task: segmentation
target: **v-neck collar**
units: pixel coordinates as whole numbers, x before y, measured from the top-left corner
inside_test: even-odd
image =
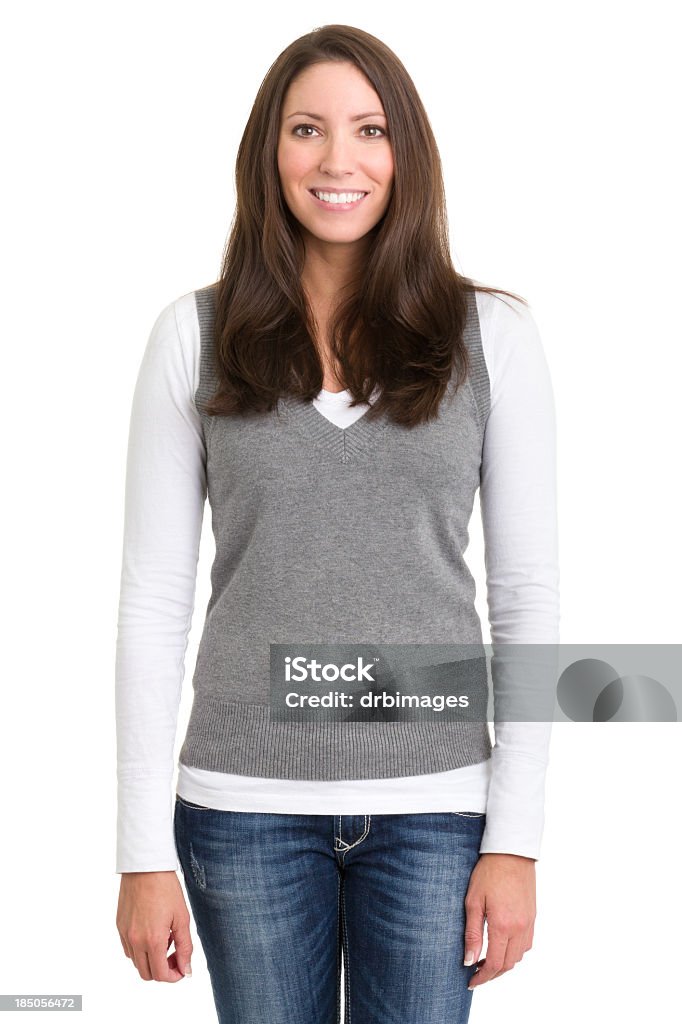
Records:
[[[367,420],[368,408],[361,416],[346,427],[339,427],[320,412],[312,402],[306,401],[298,396],[284,395],[279,398],[286,417],[293,427],[305,435],[310,441],[327,454],[343,463],[349,462],[369,451],[388,424],[388,416],[384,413],[373,421]]]

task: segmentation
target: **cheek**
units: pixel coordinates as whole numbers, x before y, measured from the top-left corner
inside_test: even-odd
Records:
[[[278,151],[278,166],[281,179],[285,186],[295,186],[309,171],[310,160],[306,160],[305,156],[300,149],[296,149],[288,148],[284,143]]]
[[[392,153],[389,152],[384,163],[384,173],[386,182],[389,187],[392,183],[394,174],[394,163]]]
[[[388,151],[380,154],[376,154],[376,158],[373,164],[372,173],[375,180],[388,190],[392,184],[394,173],[394,164],[392,152]]]

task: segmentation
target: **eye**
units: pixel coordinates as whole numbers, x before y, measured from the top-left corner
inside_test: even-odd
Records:
[[[385,130],[379,126],[375,125],[365,125],[361,130],[369,129],[373,131],[377,131],[381,133],[381,134],[385,136],[387,134]],[[381,136],[373,135],[372,138],[377,138]]]
[[[313,125],[305,124],[299,124],[293,128],[292,133],[296,135],[301,128],[307,128],[316,131]],[[304,136],[298,136],[301,137],[311,137],[308,135]]]

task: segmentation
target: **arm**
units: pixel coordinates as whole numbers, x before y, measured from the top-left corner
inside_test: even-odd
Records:
[[[176,871],[178,866],[172,823],[172,782],[174,770],[174,748],[187,642],[193,613],[198,555],[206,491],[205,450],[200,418],[193,401],[198,363],[198,329],[194,325],[194,297],[192,293],[165,307],[154,323],[139,371],[132,404],[127,457],[124,531],[115,675],[118,799],[116,872]]]
[[[544,351],[532,313],[515,301],[513,310],[496,299],[489,324],[488,351],[492,365],[491,407],[485,430],[480,493],[491,639],[494,644],[557,644],[559,631],[559,577],[556,478],[556,426],[552,385]],[[480,853],[507,853],[538,859],[543,823],[544,787],[552,722],[496,721],[486,822]]]
[[[549,370],[535,321],[530,310],[515,300],[494,300],[487,319],[484,345],[491,378],[491,406],[485,429],[480,494],[492,644],[559,644],[559,579],[556,480],[556,429],[554,400]],[[470,984],[471,989],[510,970],[532,946],[535,914],[535,861],[539,856],[544,814],[544,789],[552,721],[523,722],[496,720],[485,828],[480,848],[481,856],[473,872],[466,899],[466,963],[476,962],[482,947],[484,917],[488,920],[488,950]]]

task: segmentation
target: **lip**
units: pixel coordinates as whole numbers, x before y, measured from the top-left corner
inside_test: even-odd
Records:
[[[367,197],[367,192],[359,199],[351,203],[338,203],[333,204],[322,201],[315,195],[312,189],[307,189],[313,201],[320,207],[330,212],[337,212],[350,211],[356,209]],[[364,191],[357,189],[358,190],[350,189],[342,190],[330,189],[320,189],[317,191],[335,192],[337,195],[343,192]]]

